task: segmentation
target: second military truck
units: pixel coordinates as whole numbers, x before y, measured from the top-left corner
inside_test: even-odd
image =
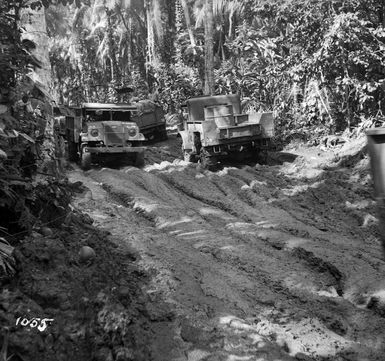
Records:
[[[187,100],[187,117],[184,119],[183,130],[179,131],[183,142],[182,149],[185,161],[196,162],[200,161],[204,168],[214,168],[221,159],[253,157],[265,151],[271,147],[271,140],[274,135],[274,122],[272,112],[244,114],[241,113],[241,104],[239,95],[235,94],[228,95],[206,96],[195,97]]]
[[[167,140],[168,138],[166,127],[166,122],[163,110],[159,104],[147,99],[145,100],[141,100],[127,105],[127,108],[130,112],[130,116],[131,120],[135,122],[138,126],[141,132],[145,136],[147,140],[154,141],[160,141]]]

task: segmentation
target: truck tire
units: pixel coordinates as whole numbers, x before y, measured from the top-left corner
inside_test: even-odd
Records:
[[[260,157],[263,164],[267,164],[268,162],[268,152],[267,150],[263,150],[262,152],[261,150]]]
[[[91,153],[82,151],[81,154],[80,165],[83,170],[89,170],[91,167],[92,159],[92,155]]]
[[[182,149],[184,158],[184,161],[189,162],[194,162],[195,158],[194,155],[191,154],[191,152],[186,150]]]
[[[193,163],[197,163],[198,160],[195,154],[192,154],[192,152],[193,151],[184,149],[183,144],[182,147],[182,152],[184,161]]]
[[[74,162],[78,160],[78,156],[77,145],[76,143],[72,141],[68,141],[68,160]]]
[[[201,148],[200,155],[200,160],[201,166],[205,169],[212,171],[216,170],[217,164],[218,162],[216,157],[215,156],[211,156],[204,148]]]
[[[268,154],[267,150],[255,150],[253,153],[253,161],[255,161],[260,164],[267,164],[268,162]]]
[[[163,141],[168,140],[168,136],[167,131],[168,130],[164,129],[160,131],[159,137],[161,141]]]
[[[135,167],[142,167],[144,164],[144,152],[142,151],[143,152],[139,152],[135,154],[135,159],[134,163]]]

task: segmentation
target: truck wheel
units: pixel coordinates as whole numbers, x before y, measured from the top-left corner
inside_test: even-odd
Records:
[[[203,168],[213,171],[216,169],[217,163],[217,158],[213,156],[212,156],[203,148],[202,147],[200,154],[200,161]]]
[[[139,152],[137,153],[136,153],[135,157],[135,161],[134,163],[136,167],[142,167],[144,164],[144,152]]]
[[[196,155],[194,154],[192,154],[191,150],[185,150],[182,144],[182,151],[184,159],[184,161],[193,163],[197,163],[198,159]]]
[[[159,141],[163,141],[168,139],[167,129],[166,131],[166,129],[158,128],[155,133],[155,139]]]
[[[189,162],[194,162],[195,158],[195,156],[190,153],[192,152],[183,149],[182,147],[182,149],[184,158],[184,161]]]
[[[166,141],[164,140],[168,140],[168,134],[166,129],[165,129],[161,131],[161,140]]]
[[[253,161],[254,160],[261,164],[267,164],[268,158],[268,154],[267,150],[261,150],[254,152],[255,156],[253,157]]]
[[[87,170],[91,168],[92,158],[92,154],[88,152],[83,152],[82,150],[81,155],[81,167],[83,170]]]
[[[76,143],[72,141],[68,141],[68,157],[69,161],[77,161],[78,159],[77,145]]]

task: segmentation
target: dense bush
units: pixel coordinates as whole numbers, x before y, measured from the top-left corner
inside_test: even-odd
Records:
[[[173,66],[170,67],[162,66],[156,70],[156,76],[159,88],[158,90],[159,94],[159,99],[162,104],[165,111],[169,113],[177,112],[180,108],[180,105],[184,103],[189,97],[195,96],[201,94],[201,86],[199,77],[195,69],[184,66],[183,67]]]
[[[385,109],[384,101],[385,77],[385,34],[384,23],[385,9],[380,1],[372,1],[363,6],[362,2],[356,1],[344,2],[329,0],[319,2],[309,1],[270,1],[246,2],[248,13],[247,21],[237,28],[236,37],[228,41],[226,45],[231,55],[228,60],[222,63],[217,72],[217,86],[219,92],[240,91],[248,100],[247,105],[255,109],[270,109],[275,111],[283,131],[287,133],[292,131],[316,129],[325,132],[333,132],[356,126],[363,119],[382,116]]]

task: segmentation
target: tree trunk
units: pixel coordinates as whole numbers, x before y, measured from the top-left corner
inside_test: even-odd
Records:
[[[183,19],[182,11],[183,11],[180,0],[175,0],[175,22],[176,34],[180,34],[182,30],[182,17]],[[182,63],[182,49],[181,44],[177,41],[176,40],[176,36],[174,39],[175,43],[174,48],[175,46],[175,52],[176,64],[181,65]]]
[[[123,42],[121,40],[119,47],[120,52],[122,55],[120,61],[122,72],[122,80],[126,80],[128,74],[128,78],[130,76],[132,65],[132,34],[133,30],[132,21],[132,10],[133,12],[131,1],[128,1],[126,10],[124,15],[121,8],[116,8],[116,10],[121,19],[124,26],[127,32],[126,47],[126,52],[122,51],[124,46]],[[124,62],[124,54],[127,54],[127,58]],[[124,18],[126,14],[127,18]]]
[[[175,59],[175,40],[176,36],[175,17],[175,1],[170,1],[167,5],[163,4],[162,10],[167,16],[167,22],[165,32],[166,35],[164,39],[164,48],[162,52],[162,61],[166,63],[168,67],[173,63],[173,59]]]
[[[112,13],[108,8],[105,8],[105,9],[107,16],[107,28],[108,42],[107,40],[108,46],[108,56],[110,61],[111,71],[111,82],[115,84],[119,83],[120,81],[120,77],[119,70],[117,65],[115,48],[114,43],[114,33],[113,26],[111,21]]]
[[[152,14],[150,4],[151,6],[151,2],[150,0],[146,0],[146,5],[145,9],[146,13],[147,31],[147,62],[146,69],[147,77],[148,79],[149,67],[149,66],[153,65],[155,56],[154,45],[154,32],[152,20],[151,16]]]
[[[205,25],[205,70],[204,95],[213,95],[215,91],[214,72],[214,63],[213,40],[213,0],[205,0],[205,10],[206,14]]]
[[[23,39],[28,39],[35,43],[36,47],[32,52],[33,56],[42,64],[42,68],[35,68],[32,74],[33,80],[39,82],[45,89],[48,93],[53,94],[53,85],[51,75],[51,66],[49,56],[48,45],[49,38],[47,33],[45,15],[45,8],[43,7],[33,9],[26,7],[21,9],[20,18],[20,26],[24,28],[25,32],[22,36]],[[35,2],[34,0],[29,0],[27,4],[31,4]]]
[[[133,30],[132,21],[131,7],[131,3],[130,2],[130,7],[128,10],[128,25],[127,23],[128,29],[128,48],[127,52],[128,56],[127,61],[127,69],[129,78],[132,70],[132,46],[133,42],[132,37]]]
[[[31,9],[28,5],[34,3],[34,0],[29,0],[26,7],[21,10],[20,15],[20,27],[25,29],[22,39],[28,39],[35,43],[37,47],[31,52],[41,64],[41,68],[36,68],[29,76],[39,89],[45,94],[44,101],[41,99],[41,105],[43,109],[43,115],[45,119],[45,140],[43,145],[44,151],[44,162],[42,167],[55,176],[60,176],[60,160],[57,153],[59,149],[57,142],[57,138],[54,129],[54,123],[52,101],[57,99],[53,99],[53,85],[51,75],[51,67],[48,48],[48,39],[45,16],[45,7]]]
[[[189,10],[188,5],[186,0],[180,0],[181,4],[183,8],[186,24],[186,25],[190,40],[190,43],[195,53],[195,48],[196,44],[193,32],[191,23]]]

